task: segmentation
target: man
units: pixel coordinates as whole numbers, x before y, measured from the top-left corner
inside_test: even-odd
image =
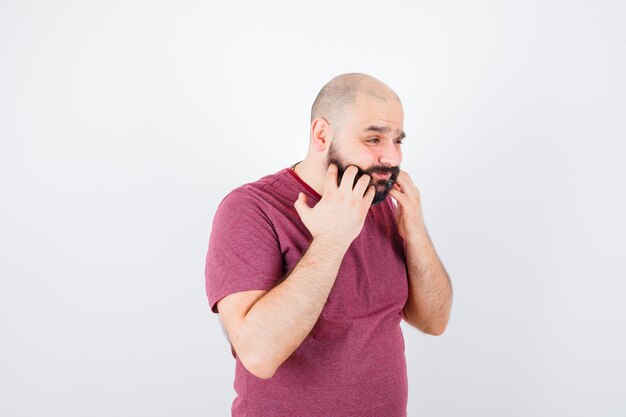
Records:
[[[214,218],[206,263],[206,290],[212,312],[218,313],[236,359],[234,388],[238,394],[232,405],[232,416],[406,416],[408,388],[401,319],[426,333],[441,336],[449,320],[452,295],[451,282],[431,243],[423,219],[419,192],[407,173],[399,169],[403,137],[403,110],[399,98],[386,84],[366,74],[352,73],[335,77],[322,88],[312,107],[309,151],[303,161],[231,191],[221,202]]]

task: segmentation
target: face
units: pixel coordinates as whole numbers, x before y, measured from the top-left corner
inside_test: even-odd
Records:
[[[376,193],[372,202],[372,206],[376,205],[384,200],[395,182],[399,172],[399,166],[394,167],[376,166],[372,166],[366,169],[363,169],[357,166],[358,171],[355,177],[353,187],[362,175],[367,174],[371,177],[369,184],[374,184],[376,188]],[[355,165],[345,161],[340,155],[335,144],[331,142],[328,153],[327,160],[327,166],[332,163],[338,167],[338,185],[340,185],[344,172],[351,165]]]
[[[402,158],[401,145],[404,134],[402,129],[403,115],[401,104],[395,100],[389,99],[385,102],[375,99],[363,99],[355,103],[354,108],[343,117],[341,122],[340,135],[333,138],[328,149],[326,167],[333,162],[338,168],[338,180],[340,184],[343,174],[349,165],[354,165],[359,169],[355,179],[355,183],[362,175],[367,174],[371,176],[370,184],[375,184],[376,192],[372,206],[384,201],[396,180],[400,170],[399,166]]]

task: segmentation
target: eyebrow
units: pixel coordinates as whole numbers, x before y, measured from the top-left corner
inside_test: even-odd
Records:
[[[387,126],[378,126],[372,125],[366,128],[365,128],[363,132],[374,131],[381,133],[386,133],[390,132],[391,129]],[[400,130],[400,136],[396,139],[402,139],[406,137],[406,135],[404,131]]]

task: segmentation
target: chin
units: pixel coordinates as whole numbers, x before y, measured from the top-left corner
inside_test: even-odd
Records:
[[[386,197],[387,199],[388,193],[381,194],[383,195],[376,194],[371,204],[371,206],[374,206],[379,204],[384,201],[385,201]]]
[[[393,187],[394,181],[390,180],[387,181],[383,183],[379,183],[375,185],[377,189],[379,188],[383,188],[379,191],[377,190],[377,191],[372,202],[371,206],[375,206],[384,201],[387,197],[391,188]]]

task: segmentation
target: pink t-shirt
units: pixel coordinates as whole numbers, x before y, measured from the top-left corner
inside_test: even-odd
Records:
[[[354,240],[345,255],[332,290],[316,324],[300,346],[277,370],[272,378],[264,380],[256,377],[245,368],[231,347],[236,362],[234,387],[237,395],[232,404],[232,416],[261,417],[323,416],[394,417],[406,416],[408,393],[404,340],[400,324],[408,293],[408,285],[403,243],[397,231],[394,205],[388,196],[384,202],[370,208],[360,235]],[[308,247],[312,238],[293,206],[300,191],[306,193],[308,204],[312,207],[322,198],[289,167],[234,189],[222,200],[214,217],[206,261],[206,291],[211,310],[218,314],[216,303],[228,294],[249,290],[269,290],[279,283],[296,265]]]

